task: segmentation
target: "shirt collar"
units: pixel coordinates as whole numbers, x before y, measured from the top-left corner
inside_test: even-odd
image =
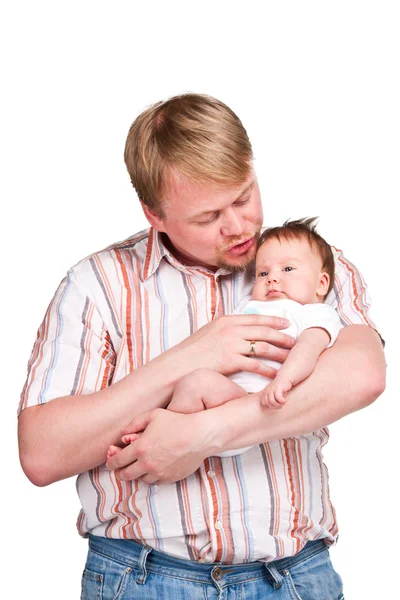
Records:
[[[154,272],[158,269],[161,259],[166,255],[167,251],[162,241],[160,233],[152,227],[150,227],[149,232],[146,255],[144,264],[143,269],[143,279],[145,280],[154,274]]]

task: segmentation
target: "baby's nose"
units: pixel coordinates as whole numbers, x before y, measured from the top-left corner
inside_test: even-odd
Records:
[[[278,274],[276,273],[269,273],[267,280],[268,280],[268,283],[277,283],[279,280]]]

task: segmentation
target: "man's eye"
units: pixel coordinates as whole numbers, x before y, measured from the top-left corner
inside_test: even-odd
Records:
[[[219,214],[219,212],[217,211],[206,221],[200,221],[196,224],[201,225],[207,225],[211,223],[218,218]]]
[[[234,206],[240,206],[245,204],[249,202],[250,198],[250,196],[242,200],[237,200],[239,201],[234,202]]]
[[[287,267],[285,267],[284,270],[286,272],[292,271],[293,269],[293,267],[289,266]]]

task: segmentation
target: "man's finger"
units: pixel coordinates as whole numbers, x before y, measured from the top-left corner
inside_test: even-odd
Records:
[[[151,419],[151,411],[148,411],[137,416],[125,427],[123,429],[123,434],[135,433],[142,432],[146,428],[149,423]]]
[[[147,474],[147,470],[143,467],[139,460],[136,462],[122,469],[117,470],[115,474],[116,474],[117,478],[123,481],[128,481],[135,480],[141,478]]]
[[[265,326],[270,327],[274,329],[284,329],[290,327],[290,321],[281,317],[261,315],[259,314],[242,314],[240,315],[226,315],[221,319],[229,319],[229,322],[232,321],[232,324],[244,326]]]
[[[276,369],[265,364],[259,360],[251,358],[243,357],[243,361],[240,362],[238,370],[242,371],[246,371],[259,374],[272,380],[276,377],[277,371]]]
[[[151,474],[147,474],[141,477],[140,476],[140,480],[148,484],[154,484],[158,482],[159,481],[156,476],[150,475]]]
[[[240,335],[244,341],[251,340],[258,342],[267,342],[270,344],[283,348],[292,349],[296,342],[296,340],[285,333],[269,327],[262,327],[250,326],[241,328],[239,329]]]
[[[242,355],[243,354],[263,358],[268,358],[268,359],[283,363],[286,359],[290,350],[279,347],[269,342],[252,340],[255,343],[251,344],[248,340],[243,340],[240,345]],[[253,355],[252,350],[255,350]]]

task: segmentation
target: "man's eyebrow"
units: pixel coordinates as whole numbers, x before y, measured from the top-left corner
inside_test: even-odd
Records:
[[[241,191],[239,195],[234,201],[235,202],[241,199],[244,195],[250,191],[257,181],[254,179],[246,188]],[[211,209],[209,210],[203,211],[194,215],[189,218],[191,219],[196,219],[200,217],[215,213],[217,209]]]

